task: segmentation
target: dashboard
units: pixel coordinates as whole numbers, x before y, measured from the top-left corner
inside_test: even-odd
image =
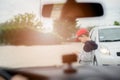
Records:
[[[28,77],[29,80],[120,80],[120,76],[119,75],[120,71],[120,67],[103,67],[87,66],[83,66],[75,67],[70,69],[66,68],[63,66],[59,67],[34,67],[26,68],[10,69],[3,69],[6,70],[10,75],[14,76],[12,75],[20,74],[25,76]]]

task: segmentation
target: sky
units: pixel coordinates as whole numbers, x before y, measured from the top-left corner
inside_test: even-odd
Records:
[[[0,22],[3,22],[11,18],[15,15],[20,14],[18,13],[23,13],[27,12],[37,14],[35,15],[39,16],[39,8],[40,4],[39,6],[40,1],[38,0],[0,0]]]
[[[44,3],[45,2],[49,2],[51,1],[56,2],[56,0],[41,0],[43,1],[39,0],[0,0],[0,23],[4,22],[12,18],[13,16],[18,14],[19,13],[23,13],[27,12],[36,14],[39,19],[40,17],[40,2]],[[110,25],[114,22],[113,21],[117,20],[115,21],[120,21],[120,4],[119,6],[120,0],[83,0],[86,1],[98,1],[102,2],[105,7],[105,15],[103,17],[99,18],[85,19],[87,18],[80,19],[78,22],[78,26],[82,26],[95,25],[100,25],[98,24],[105,25]],[[47,20],[44,20],[44,23],[48,25],[49,25],[53,22],[49,23],[46,23],[50,21],[47,18]],[[63,0],[57,0],[57,2],[61,1],[65,1]]]

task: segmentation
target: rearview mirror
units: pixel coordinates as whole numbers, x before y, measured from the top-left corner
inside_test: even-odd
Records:
[[[77,2],[74,0],[67,0],[67,2],[65,3],[49,4],[44,4],[42,8],[42,16],[44,17],[56,19],[64,19],[75,20],[77,18],[92,17],[98,17],[103,15],[104,13],[102,5],[99,3],[90,3],[86,2],[88,3],[83,2],[85,3],[81,2],[82,3]]]

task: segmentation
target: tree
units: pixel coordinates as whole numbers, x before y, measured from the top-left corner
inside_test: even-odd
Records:
[[[118,21],[114,21],[114,25],[119,26],[120,24]]]
[[[13,17],[14,18],[4,23],[1,23],[0,26],[0,43],[2,44],[19,45],[40,45],[53,44],[57,44],[61,42],[61,39],[57,36],[55,35],[57,34],[48,34],[42,33],[42,28],[43,30],[42,26],[43,27],[41,22],[37,19],[36,18],[34,14],[27,13],[23,14],[19,14]],[[39,26],[39,30],[37,30],[38,28]]]
[[[19,14],[13,17],[13,19],[11,19],[8,21],[0,24],[0,40],[1,44],[19,44],[21,40],[22,41],[24,40],[25,42],[24,38],[26,35],[26,39],[27,41],[27,36],[29,36],[30,38],[30,35],[32,40],[32,36],[31,35],[35,33],[38,33],[36,29],[37,26],[42,27],[42,23],[39,21],[38,20],[34,14],[28,13],[24,13],[26,14]]]
[[[10,22],[12,24],[16,27],[28,27],[33,28],[31,27],[36,28],[38,26],[42,26],[42,23],[38,20],[34,14],[28,13],[24,13],[26,14],[19,14],[15,16],[14,17]]]
[[[0,29],[3,30],[3,29],[8,30],[12,29],[13,31],[13,29],[22,28],[27,28],[27,27],[35,29],[37,28],[35,27],[39,27],[37,26],[42,27],[42,23],[38,20],[34,14],[30,13],[23,13],[25,14],[20,14],[16,15],[11,19],[8,21],[4,23],[1,23],[0,25]],[[42,29],[41,27],[40,29]]]

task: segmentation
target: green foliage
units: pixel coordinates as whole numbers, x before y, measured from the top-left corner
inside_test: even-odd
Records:
[[[10,29],[23,28],[27,27],[32,28],[36,28],[38,26],[42,26],[42,23],[39,21],[38,20],[34,14],[28,13],[24,13],[26,14],[19,14],[13,17],[14,18],[6,22],[1,26],[4,26],[2,27],[6,29]]]
[[[114,25],[119,26],[120,26],[120,22],[116,21],[114,21]]]
[[[14,18],[6,22],[0,24],[0,44],[17,44],[21,43],[19,41],[23,39],[24,39],[25,36],[30,36],[30,34],[33,35],[30,33],[34,33],[32,34],[36,33],[40,33],[41,32],[37,32],[36,27],[42,27],[42,23],[38,20],[34,14],[28,13],[24,13],[26,14],[19,14],[13,17]]]

